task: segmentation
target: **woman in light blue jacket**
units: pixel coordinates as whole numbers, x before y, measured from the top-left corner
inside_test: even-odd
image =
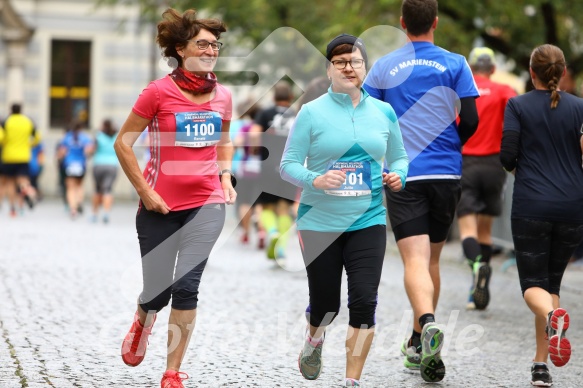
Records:
[[[117,137],[118,130],[113,126],[111,119],[105,119],[100,130],[97,134],[95,140],[95,152],[93,156],[93,174],[95,185],[95,191],[92,200],[92,206],[93,214],[91,217],[91,222],[97,222],[100,208],[103,207],[103,222],[108,224],[110,212],[114,201],[112,190],[114,183],[116,179],[119,166],[119,162],[114,149],[114,143]]]
[[[306,313],[309,324],[306,341],[298,360],[300,370],[305,379],[317,379],[322,369],[322,348],[326,328],[339,313],[343,267],[347,273],[348,289],[349,326],[347,336],[346,386],[359,386],[362,370],[372,342],[377,301],[377,294],[386,247],[386,210],[382,203],[383,184],[395,192],[403,189],[408,169],[408,162],[395,112],[389,104],[374,99],[361,87],[366,74],[367,55],[363,41],[351,35],[341,34],[327,45],[327,74],[332,83],[327,94],[303,106],[297,117],[287,142],[280,167],[281,177],[303,189],[298,210],[297,228],[309,283],[309,304]],[[383,161],[388,170],[383,172]]]

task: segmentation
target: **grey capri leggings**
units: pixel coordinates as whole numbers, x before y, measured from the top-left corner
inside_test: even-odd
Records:
[[[512,218],[511,226],[516,256],[517,266],[522,294],[529,288],[534,287],[542,288],[552,294],[559,295],[562,278],[573,252],[583,238],[583,225],[527,219]]]
[[[94,165],[93,169],[93,173],[95,184],[95,191],[99,194],[107,194],[111,193],[113,185],[117,176],[117,166],[107,165]]]
[[[136,217],[136,224],[142,259],[143,281],[143,289],[139,297],[139,304],[144,311],[160,311],[172,299],[172,308],[179,310],[189,310],[196,309],[198,300],[198,290],[203,272],[210,253],[220,234],[225,222],[225,204],[210,204],[188,210],[172,211],[166,215],[147,210],[141,202]]]

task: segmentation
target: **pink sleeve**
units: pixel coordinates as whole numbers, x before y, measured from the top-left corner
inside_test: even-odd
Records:
[[[225,96],[220,100],[224,101],[224,113],[222,119],[224,121],[231,121],[233,112],[232,105],[232,95],[229,89],[219,84],[220,86],[221,87],[216,90]]]
[[[152,119],[156,114],[158,110],[160,101],[160,97],[157,85],[152,81],[141,93],[138,98],[132,110],[136,114],[147,119]]]
[[[225,119],[226,121],[230,121],[232,118],[232,96],[229,90],[227,102],[227,106],[225,108]]]

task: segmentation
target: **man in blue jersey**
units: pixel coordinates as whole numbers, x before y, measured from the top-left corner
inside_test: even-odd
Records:
[[[434,44],[434,32],[438,23],[436,0],[402,0],[401,25],[410,41],[403,47],[379,59],[374,65],[365,81],[365,88],[371,96],[390,103],[397,114],[410,164],[405,189],[397,193],[386,191],[390,222],[404,265],[404,278],[405,288],[414,313],[413,332],[411,338],[405,340],[401,349],[405,357],[404,365],[411,369],[420,369],[422,378],[429,382],[441,381],[445,375],[445,367],[440,355],[444,334],[435,323],[434,314],[440,291],[439,258],[455,214],[461,191],[460,181],[462,164],[461,147],[475,132],[478,122],[475,100],[479,95],[465,57],[447,51]]]

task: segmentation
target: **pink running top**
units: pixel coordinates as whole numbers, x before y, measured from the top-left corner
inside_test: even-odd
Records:
[[[232,115],[232,99],[230,91],[217,82],[214,99],[206,103],[198,104],[188,100],[170,78],[166,76],[149,84],[141,93],[133,108],[133,112],[141,117],[151,120],[149,127],[150,152],[151,156],[143,172],[146,181],[164,200],[172,211],[194,208],[211,203],[225,203],[224,196],[218,176],[217,152],[216,145],[225,122],[230,122]]]

